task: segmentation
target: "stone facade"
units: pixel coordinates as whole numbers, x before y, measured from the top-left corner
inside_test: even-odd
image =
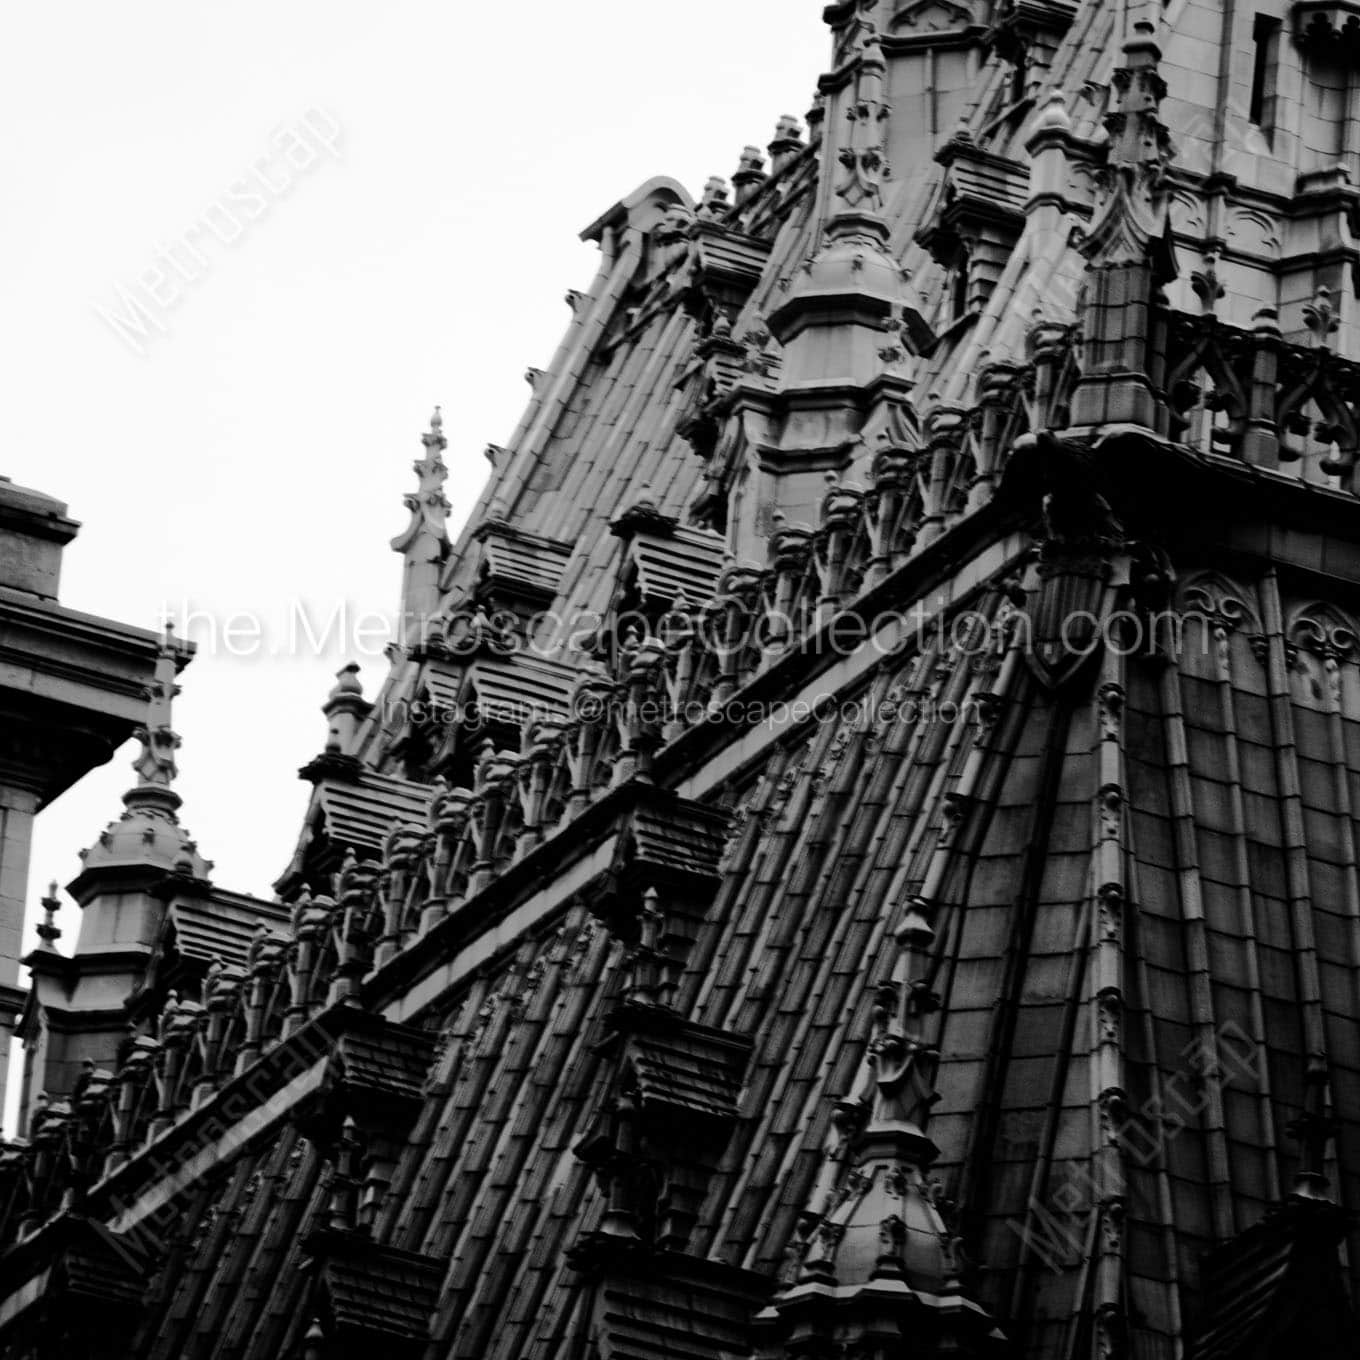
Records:
[[[351,666],[337,676],[298,847],[269,904],[222,890],[177,822],[169,706],[175,660],[163,653],[135,786],[73,885],[91,925],[69,957],[40,950],[34,978],[86,978],[86,1068],[42,1064],[26,1138],[6,1147],[0,1344],[10,1356],[323,1357],[378,1354],[511,1360],[863,1360],[942,1355],[1224,1360],[1354,1354],[1360,1203],[1360,366],[1356,10],[1349,4],[1018,0],[842,0],[825,8],[833,52],[806,129],[789,116],[700,195],[651,179],[586,229],[602,258],[591,289],[567,295],[571,322],[464,531],[447,533],[445,415],[423,435],[401,556],[403,626],[372,698]]]

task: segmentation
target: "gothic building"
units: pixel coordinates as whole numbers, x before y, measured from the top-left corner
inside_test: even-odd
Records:
[[[1360,1257],[1360,428],[1360,7],[1338,1],[842,0],[825,8],[831,57],[805,125],[789,117],[696,200],[671,179],[650,179],[586,228],[601,261],[550,361],[463,532],[447,531],[445,418],[430,421],[400,537],[402,626],[376,687],[346,667],[331,693],[298,845],[269,902],[226,890],[178,823],[172,719],[175,651],[159,660],[134,787],[70,885],[83,921],[69,954],[48,932],[28,963],[24,1132],[1,1153],[0,1353],[15,1357],[458,1357],[462,1360],[879,1360],[952,1356],[1246,1360],[1355,1356]]]

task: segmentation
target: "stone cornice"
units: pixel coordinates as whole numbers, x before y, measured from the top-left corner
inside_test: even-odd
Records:
[[[59,604],[0,586],[0,670],[6,678],[0,685],[0,723],[11,728],[10,739],[16,747],[9,758],[0,755],[14,781],[33,789],[44,803],[51,800],[92,767],[106,761],[115,749],[146,717],[145,691],[152,679],[160,639],[152,633],[65,608]],[[193,649],[184,644],[178,663],[184,665]],[[21,722],[5,721],[6,710]]]
[[[1344,586],[1360,590],[1360,501],[1353,495],[1221,455],[1203,454],[1137,427],[1112,427],[1100,433],[1094,444],[1094,454],[1104,462],[1111,490],[1132,530],[1204,555],[1226,570],[1230,562],[1269,562],[1296,576],[1309,578],[1314,589]]]
[[[30,537],[39,538],[63,546],[75,538],[79,529],[79,522],[69,517],[66,504],[29,488],[17,485],[0,476],[0,531],[13,530]]]

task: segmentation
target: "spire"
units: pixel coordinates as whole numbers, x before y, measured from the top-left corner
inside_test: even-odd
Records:
[[[1139,21],[1124,48],[1125,65],[1113,73],[1112,90],[1114,105],[1104,118],[1109,137],[1106,162],[1099,175],[1100,192],[1094,220],[1080,247],[1087,260],[1087,279],[1081,320],[1084,343],[1082,377],[1073,395],[1072,428],[1089,431],[1113,424],[1165,429],[1166,404],[1150,378],[1151,352],[1150,317],[1161,286],[1176,276],[1177,269],[1170,223],[1171,186],[1166,175],[1173,153],[1170,135],[1159,114],[1167,86],[1158,70],[1160,54],[1151,23]]]
[[[173,699],[181,692],[175,678],[190,650],[174,636],[173,629],[167,626],[150,685],[143,691],[147,706],[145,720],[135,734],[141,748],[132,763],[138,781],[123,795],[124,813],[103,831],[95,845],[82,853],[83,869],[68,888],[83,906],[97,890],[100,871],[171,871],[206,880],[212,866],[201,854],[176,816],[183,800],[172,786],[178,772],[175,754],[182,742],[172,723]]]
[[[428,431],[421,436],[425,454],[412,465],[418,480],[417,490],[402,498],[412,516],[406,530],[391,541],[393,550],[403,555],[405,562],[399,635],[406,640],[421,638],[424,625],[437,611],[440,573],[448,553],[447,516],[451,508],[443,490],[449,472],[442,456],[448,444],[444,435],[441,407],[435,406]]]
[[[1099,180],[1102,196],[1096,216],[1081,248],[1093,267],[1153,262],[1155,283],[1165,283],[1176,276],[1174,250],[1170,238],[1170,189],[1165,174],[1175,154],[1169,130],[1160,117],[1160,106],[1168,88],[1158,69],[1161,54],[1151,22],[1139,21],[1124,48],[1125,65],[1114,72],[1112,82],[1113,107],[1103,119],[1109,138],[1106,164]]]
[[[883,183],[888,174],[886,138],[890,112],[885,89],[887,67],[876,26],[869,18],[861,18],[847,59],[855,63],[847,87],[835,96],[836,116],[829,120],[821,155],[824,240],[814,257],[807,261],[768,320],[769,330],[786,350],[784,370],[785,386],[796,386],[812,373],[820,379],[839,377],[861,385],[879,376],[883,368],[883,332],[889,325],[902,331],[908,351],[916,355],[934,339],[915,291],[889,248],[891,232],[883,215]],[[823,352],[829,348],[836,358],[828,370]],[[809,328],[817,332],[810,341],[797,343]]]
[[[913,976],[915,960],[925,961],[936,934],[916,903],[909,905],[897,930],[898,960],[891,980],[881,987],[875,1012],[876,1037],[871,1047],[874,1086],[870,1116],[865,1129],[864,1140],[891,1139],[897,1143],[899,1152],[923,1167],[933,1162],[939,1151],[926,1135],[931,1109],[940,1098],[933,1088],[939,1055],[921,1033],[920,1019],[939,1005],[924,978]]]
[[[818,207],[811,252],[792,275],[779,280],[784,286],[763,324],[783,350],[773,400],[774,417],[761,442],[779,450],[777,458],[761,455],[754,473],[759,487],[737,494],[740,479],[729,480],[729,537],[744,558],[759,559],[768,555],[776,511],[791,526],[816,518],[826,498],[825,475],[847,476],[864,449],[863,430],[876,428],[911,403],[917,359],[936,339],[908,273],[894,254],[884,208],[889,113],[884,52],[874,23],[858,16],[834,75],[822,81],[829,100],[819,159]],[[835,8],[849,20],[849,6]]]
[[[925,1178],[939,1151],[926,1133],[932,1108],[939,1098],[934,1086],[940,1054],[923,1034],[923,1019],[940,1006],[925,976],[935,938],[923,901],[908,903],[895,933],[896,955],[891,976],[878,987],[869,1044],[854,1095],[834,1104],[831,1133],[810,1204],[800,1219],[807,1250],[794,1278],[759,1319],[770,1330],[763,1356],[838,1353],[839,1347],[872,1331],[893,1354],[912,1337],[922,1354],[974,1352],[997,1335],[986,1313],[963,1295],[955,1242],[940,1213],[938,1189]]]
[[[833,195],[837,201],[826,229],[829,237],[867,231],[884,241],[888,240],[888,228],[881,215],[883,207],[883,180],[887,170],[885,136],[889,110],[885,98],[886,64],[877,29],[871,21],[862,21],[857,72],[845,116],[850,130],[836,156],[840,169],[834,181]]]

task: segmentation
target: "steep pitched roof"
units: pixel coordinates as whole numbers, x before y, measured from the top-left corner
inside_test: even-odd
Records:
[[[965,479],[960,517],[869,586],[858,607],[890,616],[852,656],[807,644],[758,667],[746,697],[824,701],[813,720],[718,717],[664,750],[654,767],[693,803],[732,808],[733,836],[664,817],[637,837],[713,889],[670,1003],[686,1025],[752,1038],[743,1084],[700,1070],[692,1051],[641,1042],[639,1075],[656,1093],[731,1116],[732,1138],[706,1189],[689,1245],[694,1256],[786,1282],[827,1201],[858,1194],[838,1143],[892,988],[912,987],[940,1058],[929,1136],[939,1150],[931,1203],[967,1250],[957,1267],[1019,1352],[1071,1356],[1113,1312],[1147,1360],[1174,1356],[1196,1314],[1211,1360],[1250,1355],[1300,1267],[1295,1248],[1248,1228],[1280,1203],[1298,1168],[1288,1128],[1304,1101],[1304,1054],[1321,1051],[1336,1128],[1335,1195],[1346,1213],[1347,1280],[1360,1285],[1360,1076],[1354,998],[1360,971],[1360,852],[1352,813],[1360,784],[1360,621],[1317,596],[1360,591],[1353,498],[1324,489],[1316,462],[1304,481],[1144,431],[1112,430],[1061,468],[1088,495],[1074,548],[1061,498],[1017,508],[1014,484],[991,501],[981,465]],[[573,1154],[606,1093],[600,1062],[582,1038],[606,1029],[633,946],[591,920],[595,876],[475,919],[458,943],[463,971],[435,959],[415,1004],[447,1041],[374,1229],[381,1243],[448,1263],[431,1323],[432,1353],[552,1357],[580,1327],[581,1292],[568,1249],[607,1217],[607,1195]],[[689,201],[673,185],[653,181],[594,225],[611,250],[490,491],[514,525],[573,543],[554,600],[562,613],[604,611],[616,588],[621,544],[605,530],[621,505],[646,501],[661,518],[680,519],[706,473],[676,428],[676,384],[693,370],[700,319],[667,217]],[[1070,94],[1047,128],[1073,152],[1073,176],[1028,218],[981,311],[951,321],[899,381],[904,401],[995,425],[996,408],[974,400],[983,357],[1016,370],[1015,410],[1027,418],[1044,375],[1027,364],[1036,305],[1060,334],[1072,322],[1085,263],[1074,244],[1091,208],[1122,7],[1040,5],[1057,26],[1045,78]],[[165,1254],[147,1353],[169,1358],[190,1347],[269,1353],[296,1298],[284,1261],[299,1224],[325,1211],[325,1178],[286,1129],[269,1148],[248,1147],[220,1196],[227,1232],[200,1202],[180,1206],[184,1254]],[[769,261],[731,325],[733,337],[749,337],[820,243],[815,156],[809,152],[743,206],[705,211],[769,245]],[[1035,108],[1001,60],[988,60],[961,91],[912,86],[892,117],[919,132],[945,93],[1011,203]],[[882,191],[892,259],[911,275],[925,311],[945,317],[945,275],[922,241],[945,169],[926,156],[899,160]],[[967,4],[924,0],[893,6],[880,47],[896,59],[949,40],[959,52],[982,40]],[[405,799],[402,781],[371,773],[317,791],[323,815],[369,828]],[[1167,611],[1150,643],[1063,654],[1063,608],[1096,606],[1095,624],[1148,624],[1149,599]],[[936,919],[922,975],[891,976],[903,908],[919,899]],[[622,1354],[685,1316],[618,1289]],[[1174,10],[1166,70],[1195,65],[1201,12]],[[845,43],[827,91],[852,79],[859,3],[830,7]],[[1126,531],[1098,515],[1097,467],[1122,485]],[[495,662],[507,705],[536,674],[518,656]],[[1197,179],[1172,218],[1186,238],[1205,197]],[[1194,103],[1188,79],[1166,117],[1188,122]],[[476,554],[462,552],[445,587],[465,586]],[[916,495],[927,459],[910,459],[903,479]],[[1044,655],[1007,630],[1039,630]],[[1237,1240],[1203,1275],[1204,1251]],[[425,659],[404,655],[394,686]]]

